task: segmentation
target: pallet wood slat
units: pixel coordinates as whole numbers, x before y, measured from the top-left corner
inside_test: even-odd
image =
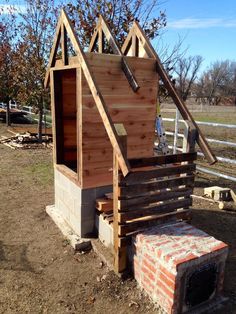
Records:
[[[196,165],[194,164],[191,164],[187,165],[179,165],[154,169],[155,170],[143,171],[138,171],[134,172],[132,171],[126,176],[122,182],[122,185],[127,185],[135,183],[133,182],[138,182],[158,178],[156,177],[161,177],[174,175],[181,174],[191,173],[196,170]]]
[[[175,212],[171,212],[167,214],[165,214],[159,215],[159,216],[158,220],[154,221],[154,226],[165,223],[167,221],[171,221],[171,219],[174,219],[188,221],[191,219],[191,213],[189,209],[185,209]],[[122,236],[119,236],[118,241],[120,247],[126,247],[131,241],[131,237],[133,236],[142,230],[142,228],[129,232]]]
[[[150,216],[150,217],[145,220],[139,221],[132,223],[124,225],[120,225],[119,228],[119,236],[122,237],[130,233],[139,231],[149,227],[156,226],[158,221],[159,225],[160,224],[170,220],[171,218],[176,219],[176,218],[180,220],[184,219],[185,220],[189,220],[191,217],[191,212],[188,210],[180,210],[180,211],[163,214]]]
[[[132,210],[129,207],[129,210],[125,212],[119,212],[118,216],[119,218],[119,222],[120,224],[125,223],[125,225],[128,224],[136,223],[136,221],[131,221],[136,219],[145,218],[147,220],[152,219],[153,215],[155,216],[159,214],[163,214],[175,211],[178,209],[183,208],[187,208],[192,205],[192,200],[189,196],[188,198],[180,199],[181,200],[172,199],[171,201],[165,202],[162,204],[157,205],[155,204],[151,204],[147,206],[139,207],[138,206]]]
[[[122,199],[128,199],[136,197],[138,195],[150,193],[150,191],[168,188],[171,188],[181,186],[193,187],[194,183],[194,175],[187,175],[187,176],[175,178],[165,179],[154,182],[152,182],[142,183],[142,182],[127,186],[121,182],[119,183],[120,187],[120,193],[119,198]]]
[[[129,159],[129,161],[131,168],[135,168],[147,166],[151,166],[167,164],[183,162],[188,161],[193,161],[197,159],[197,153],[195,152],[193,153],[188,153],[178,154],[168,155],[158,156],[147,158],[137,158]]]
[[[172,190],[161,190],[153,191],[152,195],[150,192],[147,196],[139,195],[135,195],[135,197],[130,199],[124,200],[119,200],[118,205],[119,209],[123,211],[135,209],[137,207],[148,204],[162,201],[169,200],[175,198],[184,197],[188,197],[192,195],[193,189],[188,187],[183,187],[185,188],[180,188]]]

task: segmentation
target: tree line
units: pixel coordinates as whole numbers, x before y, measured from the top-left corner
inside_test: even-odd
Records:
[[[42,128],[43,109],[49,107],[49,91],[44,89],[44,79],[57,21],[62,5],[68,13],[76,29],[79,39],[85,51],[88,46],[99,14],[103,14],[120,44],[122,44],[134,20],[138,20],[149,38],[154,39],[161,35],[161,31],[168,24],[165,12],[160,9],[160,0],[110,0],[81,0],[59,3],[52,0],[25,0],[23,9],[19,10],[14,6],[8,6],[7,13],[5,8],[0,6],[0,101],[8,105],[10,100],[14,100],[23,105],[29,105],[37,108],[39,116],[39,140],[41,140]],[[197,97],[204,96],[210,99],[220,95],[235,95],[236,66],[234,62],[229,61],[217,62],[199,76],[199,72],[202,61],[201,56],[184,57],[176,47],[170,52],[164,54],[163,61],[167,70],[173,78],[173,82],[185,101],[193,92]],[[9,117],[9,106],[7,106],[8,116]]]

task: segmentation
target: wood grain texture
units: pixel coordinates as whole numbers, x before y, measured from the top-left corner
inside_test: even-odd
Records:
[[[121,57],[116,55],[108,55],[91,53],[86,55],[89,65],[94,76],[97,81],[113,123],[123,123],[127,133],[127,153],[130,158],[134,157],[153,156],[153,149],[156,111],[157,95],[158,77],[155,71],[153,60],[140,59],[133,57],[127,58],[129,64],[133,71],[138,73],[140,89],[135,94],[128,83],[124,74],[120,69]],[[83,119],[83,150],[84,188],[86,183],[91,185],[91,175],[96,176],[104,170],[100,184],[101,186],[108,182],[111,177],[109,169],[112,169],[112,147],[103,124],[85,77],[82,82],[82,88],[83,92],[82,99],[83,107],[82,111]],[[105,163],[107,163],[107,167],[105,171]],[[85,178],[90,177],[89,182]],[[148,80],[147,75],[152,79]],[[94,181],[98,184],[97,180]]]

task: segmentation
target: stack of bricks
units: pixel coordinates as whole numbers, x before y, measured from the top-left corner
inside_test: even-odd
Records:
[[[191,307],[186,300],[187,282],[188,278],[195,271],[206,268],[207,265],[214,264],[216,269],[216,279],[214,293],[212,293],[208,300],[203,302],[208,307],[220,298],[223,286],[223,282],[225,262],[228,252],[228,248],[226,244],[210,236],[204,232],[184,222],[178,222],[167,225],[157,226],[137,235],[133,237],[133,259],[134,275],[139,285],[151,298],[155,302],[167,313],[183,313],[203,306],[202,304]],[[198,287],[200,290],[206,287],[200,287],[198,282]],[[195,288],[193,293],[197,293]]]

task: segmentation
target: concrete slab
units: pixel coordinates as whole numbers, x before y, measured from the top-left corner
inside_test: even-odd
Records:
[[[76,234],[74,232],[62,217],[58,210],[56,209],[55,205],[50,205],[46,207],[46,211],[47,213],[51,218],[60,230],[65,237],[70,243],[74,250],[79,251],[85,251],[91,249],[91,239],[87,239],[81,238]]]

